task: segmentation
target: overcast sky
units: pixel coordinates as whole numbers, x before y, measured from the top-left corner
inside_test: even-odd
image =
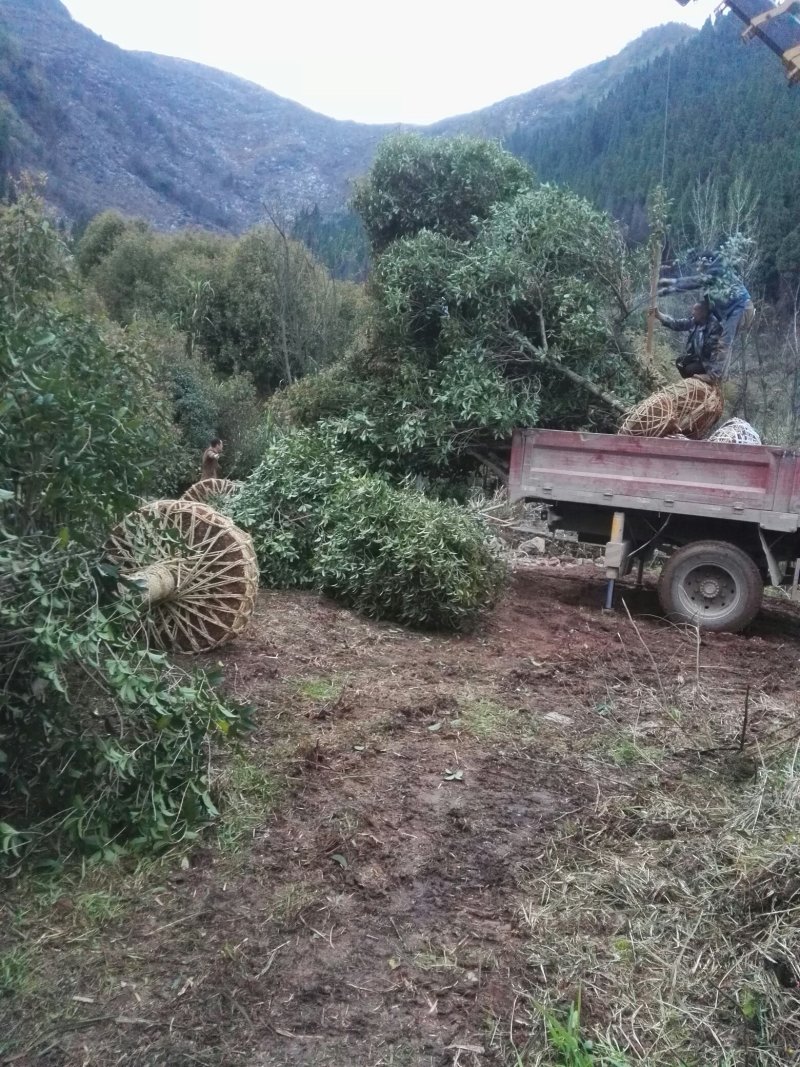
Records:
[[[369,122],[425,123],[478,108],[561,77],[616,52],[648,27],[675,20],[699,26],[712,13],[719,0],[696,0],[684,9],[673,0],[498,0],[470,5],[462,0],[404,0],[403,4],[374,0],[116,0],[64,0],[74,18],[117,45],[190,59],[229,71],[332,117]]]

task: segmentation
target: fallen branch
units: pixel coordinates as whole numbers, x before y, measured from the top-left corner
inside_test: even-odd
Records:
[[[497,461],[475,448],[471,448],[466,450],[465,454],[475,459],[482,465],[492,471],[505,486],[508,482],[508,471],[499,465]]]
[[[515,333],[514,337],[520,347],[520,355],[526,356],[529,361],[538,361],[557,371],[572,382],[590,393],[613,410],[624,415],[628,409],[625,404],[612,394],[562,363],[558,358],[552,355],[546,341],[546,332],[543,320],[540,313],[540,324],[544,341],[541,347],[534,346],[530,341],[521,334]]]

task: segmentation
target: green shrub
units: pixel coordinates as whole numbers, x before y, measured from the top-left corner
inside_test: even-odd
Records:
[[[140,220],[127,219],[108,211],[91,220],[76,249],[79,268],[112,320],[126,327],[144,320],[179,332],[188,357],[203,354],[222,375],[247,373],[264,393],[335,360],[344,350],[364,313],[360,286],[334,280],[303,245],[285,236],[275,227],[259,227],[236,239],[189,228],[173,234],[159,234]]]
[[[391,619],[412,626],[458,630],[468,628],[496,598],[504,584],[505,570],[483,528],[458,506],[432,500],[413,490],[395,487],[376,474],[368,473],[336,448],[335,439],[302,431],[282,436],[269,447],[262,463],[230,505],[232,518],[252,534],[264,581],[271,585],[315,588],[372,617]]]
[[[223,477],[242,480],[257,466],[271,436],[271,420],[258,396],[249,374],[238,374],[223,378],[218,377],[213,368],[199,353],[188,355],[181,336],[175,331],[150,321],[138,323],[122,332],[111,324],[104,329],[107,336],[117,333],[146,357],[146,364],[153,366],[153,375],[165,409],[172,423],[169,433],[170,438],[159,452],[153,485],[153,496],[178,497],[199,478],[201,455],[213,438],[219,436],[226,442],[221,467]]]
[[[117,592],[118,574],[101,562],[101,548],[110,526],[149,492],[174,444],[169,414],[143,351],[123,337],[111,340],[82,309],[79,294],[70,287],[64,251],[35,198],[26,194],[12,207],[0,208],[0,619],[0,829],[0,860],[16,861],[26,849],[50,843],[97,859],[114,857],[123,848],[159,847],[191,834],[215,815],[209,772],[210,737],[228,735],[244,724],[242,710],[224,703],[206,676],[178,671],[131,633],[132,613],[140,609]]]
[[[336,487],[325,510],[323,530],[317,544],[314,566],[320,590],[368,616],[394,619],[406,625],[457,631],[469,627],[483,610],[492,605],[503,586],[506,571],[477,521],[457,505],[433,500],[415,491],[395,488],[376,476],[367,474],[349,478]]]
[[[325,439],[310,432],[300,431],[279,436],[267,449],[261,464],[230,503],[228,509],[235,522],[251,534],[259,562],[261,582],[276,587],[316,587],[317,579],[314,562],[317,550],[317,541],[326,506],[336,488],[358,474],[353,461],[336,451]]]

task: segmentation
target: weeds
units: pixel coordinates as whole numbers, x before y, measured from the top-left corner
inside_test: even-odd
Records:
[[[308,679],[300,681],[297,686],[297,691],[300,696],[319,703],[332,703],[339,699],[344,687],[344,682],[336,678],[326,679],[320,678],[318,679]]]
[[[225,803],[221,820],[217,829],[217,837],[221,848],[227,852],[236,851],[259,827],[263,826],[267,818],[276,806],[282,794],[282,782],[277,772],[268,773],[241,751],[233,755],[220,784],[225,796]]]
[[[451,970],[461,968],[455,953],[443,946],[437,950],[430,944],[428,950],[415,953],[412,959],[412,963],[418,970],[426,971]]]
[[[274,896],[272,902],[272,915],[278,921],[284,924],[290,924],[297,920],[301,913],[308,908],[320,903],[322,896],[322,888],[312,883],[299,881],[287,883]]]
[[[641,744],[633,737],[623,736],[605,745],[605,751],[609,759],[616,765],[620,767],[629,767],[644,763],[652,765],[659,763],[663,758],[663,751],[655,747]]]
[[[77,913],[85,918],[90,925],[101,926],[110,921],[118,918],[126,911],[126,901],[120,896],[114,893],[102,890],[80,894],[75,898],[75,906]]]
[[[752,1067],[776,1067],[796,1061],[800,1040],[798,949],[800,945],[800,894],[795,875],[796,846],[790,840],[797,815],[800,779],[788,776],[786,759],[744,789],[724,783],[698,790],[691,782],[668,793],[655,790],[642,805],[623,798],[607,801],[593,826],[584,826],[576,838],[553,841],[546,871],[528,884],[529,897],[520,914],[529,931],[529,962],[546,975],[554,993],[579,981],[609,1010],[611,1035],[640,1062],[657,1067],[671,1067],[680,1062],[708,1064],[707,1048],[748,1048]],[[594,1045],[585,1064],[626,1062],[600,1058]],[[566,1041],[569,1025],[563,1031],[548,1025],[548,1033]],[[577,1066],[585,1061],[574,1057],[556,1062]]]
[[[0,998],[18,995],[26,991],[31,982],[30,961],[30,954],[22,948],[15,948],[0,954]]]
[[[462,702],[457,721],[450,724],[455,726],[456,722],[463,731],[479,739],[500,741],[513,739],[526,740],[537,734],[537,722],[528,711],[508,708],[487,699],[475,699]]]

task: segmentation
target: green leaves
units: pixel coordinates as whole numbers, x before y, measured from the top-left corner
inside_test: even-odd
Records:
[[[460,240],[468,239],[474,234],[476,222],[488,215],[492,205],[531,187],[532,176],[528,168],[493,142],[467,137],[433,139],[417,134],[401,134],[387,139],[380,144],[370,175],[358,185],[353,201],[354,210],[360,215],[375,253],[381,253],[392,241],[426,230],[436,230]]]
[[[432,500],[417,491],[395,487],[346,456],[335,436],[296,431],[277,439],[267,451],[262,464],[229,505],[235,522],[250,532],[259,558],[262,581],[275,585],[315,588],[368,615],[396,620],[407,625],[457,630],[468,628],[496,598],[505,581],[505,571],[484,528],[458,506]]]
[[[0,825],[0,864],[15,864],[32,851],[78,851],[94,863],[115,858],[125,849],[154,849],[189,836],[218,813],[211,795],[209,737],[234,736],[248,726],[248,710],[223,701],[208,677],[180,672],[130,634],[136,599],[118,595],[118,573],[97,559],[109,525],[133,506],[146,487],[148,466],[158,459],[169,436],[168,420],[141,349],[107,343],[70,288],[50,297],[58,281],[64,284],[63,249],[28,199],[0,210],[0,506],[0,678],[0,800],[5,820]]]
[[[517,426],[542,424],[564,428],[611,429],[618,411],[601,398],[609,394],[622,405],[637,400],[648,387],[627,330],[638,268],[617,225],[583,199],[551,185],[536,185],[530,173],[499,146],[467,138],[448,140],[404,135],[382,143],[369,176],[354,197],[377,254],[373,273],[374,323],[338,368],[288,390],[273,407],[288,412],[295,425],[311,426],[323,419],[341,449],[396,477],[414,472],[430,479],[461,475]]]

